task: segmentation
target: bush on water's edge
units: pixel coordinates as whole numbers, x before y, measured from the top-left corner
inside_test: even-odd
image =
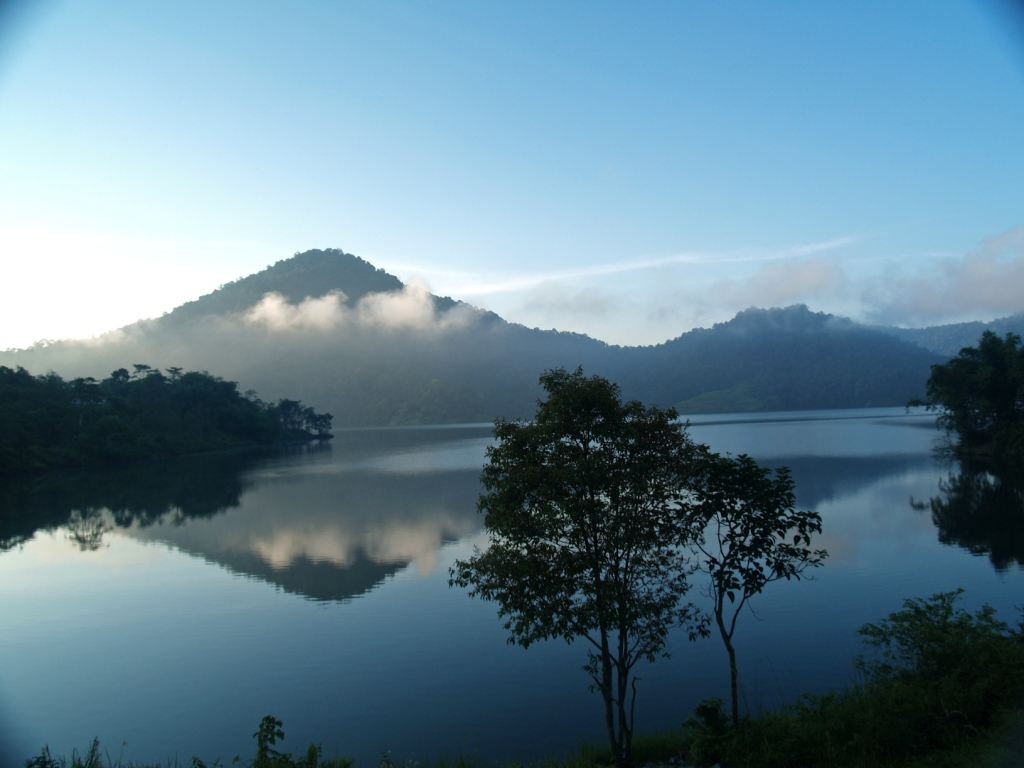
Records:
[[[712,698],[700,704],[681,729],[636,736],[632,763],[637,766],[653,763],[721,764],[727,768],[947,768],[993,768],[1020,763],[1000,754],[1000,743],[1024,745],[1024,711],[1017,709],[1024,689],[1024,619],[1015,629],[998,620],[993,609],[987,606],[972,614],[956,605],[962,590],[905,601],[904,608],[876,624],[866,624],[859,630],[870,653],[854,662],[863,682],[841,691],[804,698],[779,710],[748,715],[734,728],[721,700]],[[258,750],[253,762],[238,761],[248,768],[350,768],[352,760],[345,758],[324,759],[316,744],[298,758],[273,748],[283,736],[280,721],[266,716],[255,735]],[[144,764],[115,762],[101,755],[97,741],[84,754],[74,753],[70,760],[51,757],[48,749],[26,762],[26,768],[141,768]],[[607,745],[583,744],[575,754],[536,761],[530,765],[541,768],[589,768],[611,764],[611,753]],[[483,761],[462,756],[430,762],[393,761],[388,754],[382,756],[381,768],[477,768]],[[191,768],[208,768],[199,758],[192,758]],[[505,768],[527,768],[522,764],[508,763]]]

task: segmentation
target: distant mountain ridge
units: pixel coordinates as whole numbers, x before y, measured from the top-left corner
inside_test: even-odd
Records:
[[[962,348],[976,345],[984,331],[990,330],[1001,336],[1011,332],[1024,337],[1024,311],[1012,315],[986,322],[977,321],[916,328],[902,328],[883,326],[877,328],[898,338],[915,343],[922,347],[949,357],[956,356]]]
[[[544,368],[581,366],[621,384],[624,396],[693,413],[902,405],[922,393],[931,365],[946,358],[884,330],[869,328],[840,317],[811,311],[805,306],[746,310],[727,322],[688,332],[655,347],[618,347],[580,334],[530,329],[464,303],[427,294],[359,258],[336,249],[307,251],[226,285],[155,320],[138,322],[93,341],[67,341],[0,354],[0,365],[22,365],[34,373],[54,370],[64,376],[105,376],[115,368],[137,363],[210,371],[255,390],[264,398],[293,397],[333,414],[335,427],[488,421],[499,415],[513,418],[531,415],[540,392],[536,379]],[[284,297],[257,317],[251,310],[271,292]],[[303,310],[307,298],[320,302]]]
[[[655,347],[625,350],[637,360],[619,375],[624,387],[637,391],[644,400],[675,405],[682,413],[731,412],[904,405],[904,394],[922,388],[933,364],[942,360],[932,352],[834,315],[813,312],[802,304],[784,308],[748,309],[709,329],[696,329]]]

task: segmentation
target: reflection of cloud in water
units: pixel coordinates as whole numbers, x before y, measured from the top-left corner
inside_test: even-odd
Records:
[[[277,528],[264,535],[255,532],[248,542],[235,541],[233,549],[251,549],[276,569],[284,569],[300,558],[346,567],[350,567],[361,553],[375,563],[390,564],[414,562],[420,574],[427,575],[436,568],[437,553],[446,540],[456,539],[473,531],[474,527],[463,521],[446,517],[399,523],[392,521],[371,529],[360,528],[345,530],[343,522],[340,526],[313,529]]]
[[[127,534],[138,539],[159,541],[225,566],[318,599],[343,600],[366,591],[388,576],[412,563],[424,575],[434,571],[442,545],[477,532],[483,521],[474,508],[479,490],[477,471],[429,471],[391,474],[353,470],[342,462],[291,467],[253,475],[254,486],[243,495],[239,506],[210,518],[189,520],[177,525],[130,526]],[[424,449],[408,452],[414,456],[428,452]],[[463,448],[457,443],[443,448]],[[441,462],[452,463],[442,455]]]

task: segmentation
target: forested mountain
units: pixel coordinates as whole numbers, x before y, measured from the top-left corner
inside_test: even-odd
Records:
[[[260,272],[223,285],[215,291],[177,307],[163,318],[166,323],[180,323],[206,316],[240,313],[254,306],[269,292],[280,293],[289,303],[297,304],[309,296],[318,297],[330,290],[342,290],[351,304],[371,293],[381,293],[401,290],[403,285],[399,279],[357,257],[339,258],[340,252],[315,249],[290,259],[280,261]]]
[[[402,281],[339,249],[303,253],[227,285],[158,319],[142,321],[89,341],[67,341],[0,353],[0,364],[76,376],[106,377],[112,371],[141,361],[166,370],[170,366],[214,371],[269,400],[292,396],[334,415],[335,426],[489,421],[496,416],[518,417],[532,414],[539,391],[536,378],[544,368],[578,366],[621,383],[624,395],[665,406],[675,405],[684,413],[899,405],[922,395],[931,364],[946,358],[886,333],[799,306],[742,312],[732,320],[650,347],[615,347],[579,334],[529,329],[463,303],[430,295],[421,285]]]
[[[948,357],[956,356],[962,348],[977,345],[983,333],[989,330],[1003,337],[1008,331],[1024,337],[1024,311],[988,322],[979,321],[932,326],[921,328],[878,327],[882,331]]]
[[[645,401],[674,405],[683,413],[694,413],[865,407],[906,404],[909,393],[922,390],[932,364],[941,360],[936,354],[841,318],[808,310],[804,305],[778,309],[748,309],[731,320],[708,329],[697,329],[656,347],[625,349],[622,356],[630,361],[618,376],[624,387]]]

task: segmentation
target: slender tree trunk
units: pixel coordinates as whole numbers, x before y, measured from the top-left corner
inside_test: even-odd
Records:
[[[731,691],[731,709],[733,725],[738,727],[739,721],[738,697],[737,686],[738,674],[737,670],[735,652],[731,640],[731,635],[727,632],[722,615],[721,610],[716,610],[716,620],[729,657],[731,679],[730,683]]]
[[[613,707],[613,690],[612,667],[606,631],[602,630],[601,635],[602,646],[601,651],[602,676],[601,685],[601,692],[604,700],[606,724],[609,742],[617,768],[623,768],[620,764],[620,749],[615,728],[615,715]]]
[[[617,670],[618,700],[620,740],[622,744],[622,763],[620,768],[629,768],[632,758],[632,728],[631,705],[628,688],[630,670],[628,664],[628,634],[620,622],[617,651],[618,665]]]
[[[622,672],[621,667],[618,676],[618,699],[619,733],[621,745],[621,759],[617,762],[618,768],[629,768],[631,757],[631,744],[632,732],[629,725],[626,703],[628,676],[628,672]]]
[[[735,652],[730,639],[726,638],[725,642],[729,656],[731,677],[731,695],[732,719],[734,727],[738,727],[739,723],[738,694],[737,689],[737,680],[738,676],[736,662]]]

